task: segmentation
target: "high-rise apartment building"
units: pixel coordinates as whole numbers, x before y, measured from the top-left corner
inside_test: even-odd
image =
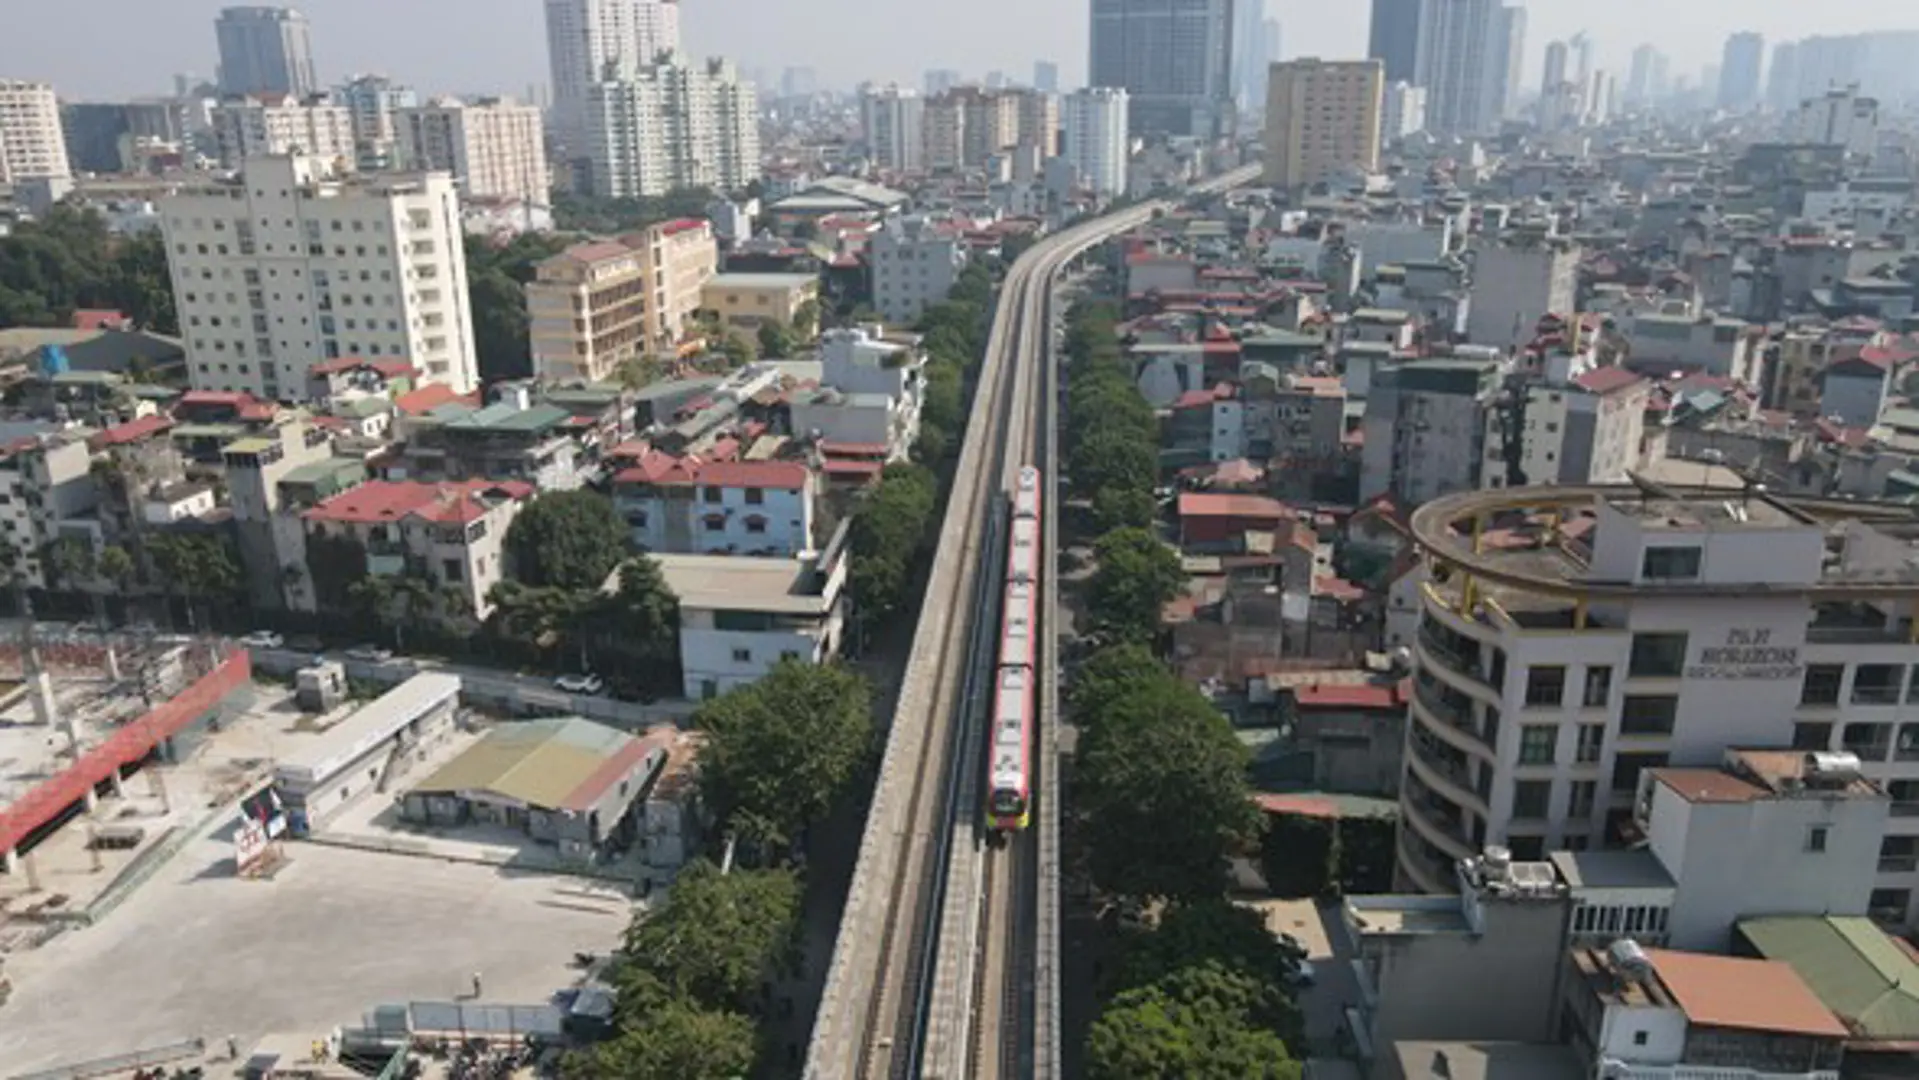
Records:
[[[1426,0],[1372,0],[1368,56],[1384,63],[1386,79],[1393,82],[1414,81],[1417,59],[1419,26]]]
[[[1763,36],[1755,32],[1739,32],[1728,37],[1723,50],[1717,96],[1719,106],[1727,110],[1742,111],[1755,107],[1759,102],[1762,83],[1761,79],[1765,48]]]
[[[918,172],[925,168],[925,144],[924,123],[926,102],[917,92],[890,84],[884,87],[867,87],[861,94],[862,131],[869,157],[878,168],[906,172]]]
[[[1766,83],[1766,103],[1769,110],[1777,114],[1785,114],[1795,108],[1800,100],[1798,94],[1798,45],[1794,42],[1781,42],[1774,47]]]
[[[1063,109],[1064,145],[1063,157],[1072,164],[1082,181],[1102,197],[1118,196],[1126,190],[1127,168],[1130,155],[1127,92],[1120,88],[1090,87],[1066,96]]]
[[[392,166],[394,151],[394,115],[397,110],[418,106],[419,102],[416,92],[383,75],[356,75],[331,91],[331,102],[349,110],[359,167],[369,171]]]
[[[1377,60],[1330,62],[1308,58],[1269,65],[1265,111],[1265,183],[1296,190],[1345,169],[1356,168],[1370,172],[1377,168],[1381,137],[1385,65]]]
[[[190,380],[195,389],[243,391],[272,400],[299,400],[307,394],[312,365],[336,357],[401,358],[413,364],[422,382],[443,383],[465,393],[478,384],[458,193],[451,177],[441,173],[384,176],[357,180],[331,179],[323,161],[308,157],[249,158],[240,175],[170,195],[159,207]]]
[[[1426,102],[1424,89],[1403,81],[1391,84],[1384,89],[1381,115],[1381,146],[1388,146],[1394,141],[1420,132],[1425,129]]]
[[[64,179],[71,175],[59,107],[53,87],[44,83],[0,80],[0,182],[9,184],[36,179]]]
[[[933,171],[949,171],[961,168],[966,164],[965,153],[966,112],[962,98],[950,90],[934,94],[925,101],[923,111],[923,159],[927,168]]]
[[[1049,93],[1057,93],[1059,89],[1059,67],[1055,62],[1041,60],[1034,63],[1033,89]]]
[[[1498,0],[1424,0],[1419,14],[1414,84],[1427,88],[1428,129],[1441,135],[1482,134],[1498,130],[1508,78],[1501,62],[1505,52],[1506,19]]]
[[[309,26],[305,15],[292,8],[257,6],[239,6],[224,8],[215,22],[219,59],[219,89],[227,95],[267,94],[303,97],[319,91],[312,58]]]
[[[224,99],[213,108],[211,116],[214,136],[222,166],[238,169],[249,157],[295,155],[324,159],[336,170],[356,168],[358,157],[352,110],[318,95],[303,99],[290,96],[256,95]]]
[[[1541,87],[1542,97],[1549,97],[1559,91],[1560,87],[1568,81],[1570,50],[1564,41],[1554,41],[1549,43],[1545,51]]]
[[[1653,99],[1652,78],[1659,52],[1655,47],[1649,44],[1641,44],[1632,54],[1628,77],[1623,96],[1623,104],[1630,108],[1645,106]]]
[[[1131,131],[1212,138],[1231,134],[1233,128],[1232,81],[1233,0],[1091,0],[1089,85],[1122,88],[1128,92]]]
[[[1034,89],[1008,91],[1015,100],[1016,114],[1015,145],[1038,147],[1042,157],[1055,156],[1058,152],[1061,122],[1060,101],[1058,94]]]
[[[950,92],[961,99],[963,114],[962,154],[965,165],[971,166],[983,164],[990,157],[1018,145],[1020,129],[1020,101],[1011,93],[972,87],[962,87]]]
[[[1751,492],[1677,492],[1644,486],[1568,496],[1566,488],[1533,487],[1453,496],[1418,508],[1410,528],[1430,572],[1421,589],[1401,812],[1400,875],[1422,891],[1450,891],[1445,866],[1487,844],[1503,845],[1519,860],[1562,849],[1624,847],[1640,840],[1633,814],[1648,770],[1717,766],[1734,747],[1791,750],[1875,782],[1892,797],[1870,906],[1896,923],[1911,924],[1919,881],[1911,869],[1919,829],[1919,729],[1910,710],[1919,699],[1919,648],[1912,631],[1919,600],[1910,533],[1885,519],[1862,519],[1841,505]],[[1515,545],[1474,540],[1492,520],[1525,521],[1543,531]],[[1829,838],[1814,823],[1792,841],[1794,850],[1817,854]]]
[[[444,171],[453,175],[467,199],[515,201],[532,205],[546,205],[550,200],[550,182],[545,155],[542,117],[538,108],[501,99],[483,99],[470,104],[454,98],[438,98],[423,106],[401,109],[394,115],[395,157],[398,167],[410,171]]]
[[[546,0],[546,26],[552,84],[552,129],[574,157],[583,156],[589,91],[596,83],[628,77],[657,62],[661,54],[677,52],[680,46],[680,21],[677,0]]]
[[[961,84],[963,80],[961,73],[952,69],[930,69],[924,73],[923,88],[926,96],[930,98],[941,94]]]
[[[587,89],[586,147],[594,193],[608,197],[659,196],[678,187],[702,187],[733,192],[761,176],[758,105],[753,85],[742,81],[732,64],[717,58],[698,64],[675,52],[658,64],[638,69],[630,78],[594,83]]]
[[[1501,89],[1500,119],[1512,116],[1519,106],[1524,59],[1527,23],[1527,10],[1523,7],[1512,5],[1502,8],[1500,37],[1502,46],[1498,61],[1500,69],[1504,74],[1504,83]]]

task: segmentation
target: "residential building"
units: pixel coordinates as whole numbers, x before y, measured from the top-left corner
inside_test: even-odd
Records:
[[[218,457],[227,490],[227,498],[250,603],[263,609],[310,608],[311,577],[307,570],[301,526],[286,515],[281,482],[297,470],[328,458],[330,441],[327,431],[303,421],[289,421],[251,432],[222,446]]]
[[[457,192],[446,174],[380,176],[358,181],[333,180],[312,158],[251,158],[241,175],[175,193],[160,204],[174,295],[187,348],[189,378],[196,388],[244,391],[273,401],[303,397],[313,363],[343,356],[402,357],[418,370],[423,383],[445,383],[464,394],[478,383]]]
[[[442,589],[458,595],[473,619],[483,620],[492,613],[491,591],[505,577],[505,538],[514,518],[536,492],[530,483],[480,480],[440,483],[373,480],[317,504],[300,515],[306,526],[306,542],[309,547],[319,538],[351,541],[365,551],[365,575],[421,575]],[[322,607],[334,606],[340,598],[317,596]]]
[[[257,95],[223,100],[212,110],[212,127],[222,165],[230,170],[242,167],[249,158],[274,155],[299,155],[326,161],[334,171],[350,171],[357,166],[358,154],[353,111],[319,96],[303,99],[290,96]]]
[[[553,133],[573,159],[586,154],[589,87],[606,79],[609,71],[621,78],[655,62],[661,54],[680,50],[679,11],[676,0],[546,0],[545,14],[552,89],[551,113]]]
[[[1506,49],[1507,26],[1499,0],[1423,0],[1416,25],[1417,45],[1414,76],[1408,81],[1427,89],[1427,128],[1438,135],[1485,134],[1497,131],[1503,108],[1508,76],[1500,61]]]
[[[877,326],[828,330],[820,339],[821,375],[819,388],[795,393],[790,402],[791,431],[814,441],[829,458],[847,457],[893,461],[905,460],[918,437],[925,388],[923,371],[926,357],[915,338],[904,340],[882,337]]]
[[[615,239],[577,244],[535,265],[534,279],[525,286],[531,359],[535,376],[544,382],[599,382],[618,378],[622,366],[647,354],[652,344],[646,332],[645,311],[651,291],[641,252]]]
[[[969,249],[960,233],[949,225],[920,216],[889,219],[868,241],[867,260],[870,265],[873,305],[886,323],[901,326],[914,324],[927,307],[943,301],[969,260]]]
[[[583,145],[595,194],[612,198],[656,196],[678,188],[699,187],[728,191],[740,189],[761,175],[758,104],[753,85],[742,81],[732,64],[716,58],[697,65],[675,52],[618,80],[592,82],[587,86]]]
[[[83,539],[96,548],[105,541],[95,509],[100,505],[101,490],[90,471],[92,458],[86,438],[57,431],[51,425],[32,424],[24,435],[17,431],[0,454],[0,538],[19,555],[14,570],[29,588],[45,589],[49,583],[45,554],[49,545],[65,537]]]
[[[468,404],[450,404],[404,421],[404,450],[383,468],[388,478],[430,481],[519,481],[541,491],[575,489],[585,483],[592,459],[601,450],[597,433],[581,431],[572,408],[535,398],[532,387],[522,382],[496,384],[493,402],[478,408]]]
[[[0,80],[0,184],[14,184],[32,180],[64,180],[71,175],[59,104],[52,85],[16,80]]]
[[[1294,191],[1336,174],[1356,169],[1369,173],[1378,168],[1384,86],[1384,66],[1377,60],[1333,62],[1307,58],[1270,65],[1265,112],[1265,182]]]
[[[1918,590],[1905,567],[1911,543],[1896,529],[1851,518],[1844,508],[1750,491],[1681,495],[1654,487],[1638,492],[1565,496],[1564,488],[1540,487],[1447,497],[1412,514],[1412,539],[1436,574],[1423,590],[1407,758],[1410,794],[1403,802],[1401,872],[1423,890],[1446,888],[1445,866],[1483,844],[1504,844],[1522,856],[1571,846],[1616,847],[1636,837],[1634,806],[1642,772],[1718,765],[1730,746],[1789,747],[1802,753],[1848,752],[1893,801],[1880,853],[1892,857],[1872,880],[1870,908],[1911,926],[1919,875],[1905,856],[1919,851],[1919,728],[1899,721],[1919,652],[1908,631]],[[1519,524],[1544,499],[1552,509],[1497,543],[1483,543],[1484,524],[1494,513]],[[1790,848],[1816,842],[1808,836],[1779,839]],[[1481,531],[1477,554],[1465,534]]]
[[[1807,915],[1743,919],[1735,929],[1734,954],[1787,963],[1852,1035],[1846,1046],[1843,1075],[1850,1077],[1899,1077],[1911,1072],[1915,1045],[1919,1045],[1919,960],[1908,945],[1866,917]]]
[[[826,663],[838,654],[845,628],[847,559],[845,549],[846,528],[842,527],[821,553],[802,558],[765,558],[671,553],[654,557],[668,588],[678,600],[684,696],[704,701],[758,680],[784,659],[811,664]]]
[[[1041,60],[1034,63],[1033,85],[1035,89],[1048,93],[1059,93],[1059,67],[1057,63]]]
[[[862,132],[870,159],[879,168],[903,172],[920,172],[926,167],[926,138],[924,130],[926,102],[916,91],[889,84],[885,87],[867,87],[861,94]]]
[[[715,313],[723,327],[750,333],[756,332],[759,326],[770,323],[791,327],[801,308],[810,302],[818,304],[820,279],[812,274],[780,273],[721,273],[708,278],[702,288],[701,309]]]
[[[924,149],[927,165],[935,170],[982,166],[990,158],[1020,144],[1024,95],[1004,90],[991,90],[976,86],[958,86],[945,91],[927,103],[925,110]],[[1043,107],[1027,119],[1037,128],[1047,120]]]
[[[1063,157],[1069,161],[1083,183],[1103,199],[1125,193],[1130,147],[1128,94],[1123,88],[1089,87],[1066,96],[1063,111],[1064,143]]]
[[[1263,29],[1265,18],[1265,0],[1234,0],[1232,37],[1233,47],[1231,62],[1233,96],[1236,109],[1243,116],[1254,116],[1264,107],[1267,95],[1265,81],[1268,66],[1280,58],[1267,52],[1267,39]]]
[[[818,479],[805,463],[796,461],[721,462],[654,453],[614,477],[613,498],[616,509],[629,526],[634,547],[647,552],[792,558],[815,552],[814,532],[819,491]]]
[[[356,75],[330,92],[331,103],[348,109],[359,169],[370,171],[392,167],[394,163],[395,141],[395,115],[400,110],[415,107],[419,104],[418,95],[411,89],[381,75]]]
[[[704,287],[718,272],[718,247],[711,221],[689,217],[655,224],[623,242],[636,244],[643,257],[642,267],[650,284],[649,300],[644,310],[647,339],[657,351],[666,352],[676,349],[687,339],[692,318],[704,302]]]
[[[1848,155],[1870,157],[1876,152],[1880,122],[1878,100],[1861,95],[1855,84],[1843,88],[1835,87],[1799,103],[1796,115],[1788,118],[1787,129],[1793,139],[1800,142],[1844,147]]]
[[[1419,505],[1448,492],[1477,489],[1481,485],[1484,451],[1500,381],[1500,364],[1492,360],[1434,359],[1386,363],[1372,373],[1369,387],[1347,388],[1350,395],[1365,397],[1360,493],[1362,501],[1389,492],[1404,505]]]
[[[1474,238],[1469,248],[1472,270],[1471,305],[1466,324],[1467,339],[1475,344],[1509,349],[1533,340],[1542,316],[1576,310],[1580,247],[1565,240],[1517,236],[1499,239]]]
[[[1373,0],[1371,11],[1368,57],[1382,62],[1387,81],[1417,83],[1416,77],[1419,31],[1425,0]]]
[[[1054,93],[1030,89],[1015,89],[1008,92],[1015,102],[1016,114],[1016,130],[1013,146],[1036,148],[1042,159],[1058,155],[1062,120],[1060,96]]]
[[[1563,381],[1544,381],[1527,384],[1519,464],[1528,484],[1614,484],[1627,482],[1630,471],[1639,467],[1652,384],[1622,367],[1600,367]],[[1503,487],[1507,476],[1504,466],[1505,444],[1489,440],[1484,480],[1486,487]]]
[[[1716,100],[1721,109],[1738,112],[1754,108],[1760,102],[1761,76],[1765,53],[1764,37],[1756,32],[1744,31],[1730,35],[1724,45]]]
[[[923,107],[923,161],[930,171],[949,172],[965,166],[966,115],[963,101],[949,89],[928,98]]]
[[[1525,52],[1527,20],[1527,8],[1516,5],[1502,7],[1500,36],[1502,48],[1499,58],[1499,67],[1506,77],[1502,92],[1501,119],[1511,117],[1517,109],[1520,94]]]
[[[398,109],[394,117],[396,167],[405,171],[450,173],[458,183],[463,197],[470,200],[506,199],[544,206],[551,198],[540,109],[493,97],[469,103],[443,96],[423,106]]]
[[[215,24],[219,58],[218,83],[223,95],[265,94],[304,97],[320,90],[313,63],[308,21],[300,11],[286,7],[239,6],[223,8]]]
[[[1129,130],[1139,134],[1160,133],[1209,139],[1231,135],[1234,128],[1232,65],[1232,0],[1091,0],[1089,86],[1124,88],[1128,92]]]
[[[1426,130],[1426,94],[1424,89],[1400,80],[1384,88],[1382,99],[1381,118],[1381,142],[1382,148],[1398,140]]]

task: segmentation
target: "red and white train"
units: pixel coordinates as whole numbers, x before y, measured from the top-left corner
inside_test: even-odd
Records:
[[[1013,494],[992,707],[988,773],[987,818],[990,829],[1004,832],[1027,828],[1030,818],[1038,689],[1037,678],[1042,519],[1041,473],[1029,465],[1020,470]]]

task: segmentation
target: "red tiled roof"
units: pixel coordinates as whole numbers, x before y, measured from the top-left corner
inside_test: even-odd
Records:
[[[127,318],[121,311],[109,309],[78,309],[73,312],[71,323],[73,328],[79,330],[94,331],[118,328],[127,322]]]
[[[1311,684],[1294,688],[1295,705],[1300,708],[1325,708],[1389,710],[1403,707],[1406,700],[1406,685],[1403,681],[1392,685],[1366,683],[1348,684]]]
[[[704,219],[692,218],[682,218],[663,223],[660,227],[663,235],[672,236],[694,230],[709,227],[709,222]]]
[[[91,442],[95,449],[113,446],[127,445],[170,430],[175,424],[170,417],[156,413],[126,423],[107,428],[95,435]]]
[[[239,410],[239,419],[246,421],[259,422],[272,420],[278,414],[278,406],[270,402],[250,402],[241,406]]]
[[[1613,366],[1594,368],[1572,379],[1574,384],[1591,393],[1602,395],[1611,393],[1643,381],[1640,376],[1624,368]]]
[[[1312,588],[1314,595],[1329,596],[1341,601],[1351,602],[1363,599],[1365,592],[1361,587],[1336,576],[1322,575],[1314,578]]]
[[[1827,1008],[1786,961],[1750,959],[1649,948],[1645,952],[1658,979],[1668,989],[1692,1025],[1842,1039],[1848,1037],[1849,1031]]]
[[[715,462],[730,462],[738,459],[740,448],[740,440],[730,437],[726,437],[715,440],[706,457]]]
[[[381,523],[414,518],[437,523],[452,524],[469,522],[483,515],[486,509],[478,496],[495,491],[517,501],[531,497],[535,491],[534,485],[517,481],[497,482],[484,480],[436,483],[380,480],[366,483],[321,502],[302,516],[308,520],[348,523]]]
[[[477,403],[476,395],[462,395],[446,384],[433,383],[399,396],[394,403],[396,409],[406,415],[420,415],[440,406],[457,402]]]
[[[822,463],[822,471],[830,476],[839,477],[870,477],[879,475],[884,470],[884,463],[877,461],[836,458],[830,458]]]
[[[1767,790],[1749,781],[1718,769],[1662,767],[1651,771],[1655,781],[1664,785],[1685,801],[1697,803],[1734,803],[1754,801],[1768,796]]]
[[[1196,492],[1184,492],[1178,496],[1177,512],[1181,518],[1196,517],[1230,517],[1292,519],[1297,514],[1285,504],[1269,497],[1239,494]]]
[[[830,457],[866,458],[871,457],[885,458],[890,450],[885,443],[867,443],[821,440],[818,446],[821,452]]]
[[[204,405],[221,404],[239,407],[252,403],[255,399],[248,393],[241,391],[190,390],[181,396],[180,405]]]
[[[1264,813],[1334,820],[1342,816],[1337,806],[1332,800],[1316,796],[1257,793],[1252,796],[1254,802]]]
[[[390,378],[404,377],[417,374],[417,369],[406,360],[396,357],[340,357],[313,364],[309,372],[319,377],[364,368],[373,370]]]
[[[640,465],[617,474],[614,482],[626,484],[649,484],[667,486],[694,485],[728,488],[754,488],[803,491],[809,474],[806,464],[792,461],[743,462],[731,461],[704,461],[693,457],[674,459],[670,455],[658,454],[643,459]]]
[[[635,250],[617,241],[604,240],[581,243],[567,248],[560,254],[569,259],[583,263],[590,263],[633,255]]]

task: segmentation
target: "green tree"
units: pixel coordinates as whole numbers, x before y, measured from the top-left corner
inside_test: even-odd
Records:
[[[1348,816],[1340,819],[1337,832],[1339,855],[1338,879],[1341,890],[1349,894],[1379,893],[1391,891],[1395,856],[1395,827],[1391,817]]]
[[[755,339],[750,339],[736,332],[726,332],[719,345],[719,351],[729,367],[736,369],[754,363],[758,358],[759,354]]]
[[[815,299],[807,299],[796,309],[793,320],[793,330],[802,340],[811,340],[817,333],[820,327],[821,311],[819,302]]]
[[[645,355],[630,359],[622,363],[617,372],[617,378],[622,388],[628,390],[636,390],[661,380],[664,376],[665,367],[658,357],[651,355]]]
[[[760,324],[756,335],[759,355],[770,359],[791,357],[796,348],[795,334],[786,326],[773,320]]]
[[[529,324],[523,286],[534,278],[536,264],[562,250],[565,241],[547,234],[525,233],[502,245],[485,238],[468,234],[464,241],[467,266],[468,307],[472,314],[475,349],[480,374],[485,381],[524,378],[533,375],[528,336]]]
[[[615,1039],[570,1056],[565,1070],[569,1080],[604,1080],[615,1076],[621,1080],[736,1080],[749,1074],[756,1058],[756,1033],[751,1019],[736,1012],[702,1009],[684,1002],[668,1001],[627,1025]]]
[[[1096,569],[1087,584],[1086,603],[1093,627],[1102,638],[1109,641],[1151,642],[1158,632],[1163,607],[1182,592],[1186,581],[1177,554],[1143,529],[1117,529],[1101,537],[1095,544]]]
[[[1106,488],[1117,488],[1150,495],[1158,479],[1158,451],[1153,443],[1141,440],[1136,433],[1119,428],[1103,428],[1094,431],[1074,443],[1068,457],[1074,489],[1085,497],[1093,497]]]
[[[938,486],[936,477],[921,465],[891,465],[885,470],[878,484],[867,493],[855,509],[848,540],[853,559],[848,582],[858,620],[867,628],[901,610],[908,601],[909,576],[916,555],[925,540],[937,510]]]
[[[50,542],[43,551],[42,561],[51,582],[64,589],[78,590],[91,580],[94,574],[95,558],[93,547],[89,541],[76,537],[61,537]]]
[[[435,614],[441,593],[429,578],[412,573],[390,575],[369,574],[350,586],[349,592],[357,611],[371,621],[392,630],[396,651],[405,652],[407,632]]]
[[[583,232],[597,234],[613,234],[637,231],[651,225],[681,218],[704,217],[708,207],[718,196],[714,191],[704,188],[679,188],[657,197],[627,198],[608,198],[558,191],[554,192],[553,207],[556,228],[564,232]]]
[[[663,988],[670,997],[702,1008],[758,1014],[763,979],[791,969],[797,954],[802,885],[796,874],[787,870],[736,870],[723,874],[708,861],[696,861],[679,873],[664,910],[637,915],[627,931],[613,971],[613,983],[620,988],[619,1021],[645,1020],[648,1004],[659,999],[649,983]]]
[[[95,569],[100,580],[117,592],[124,592],[129,585],[135,573],[136,567],[133,559],[125,548],[117,545],[107,545],[100,553]]]
[[[1132,937],[1120,975],[1120,989],[1144,987],[1192,967],[1213,965],[1264,984],[1276,984],[1293,960],[1267,926],[1261,913],[1218,896],[1172,905],[1153,930]],[[1285,1031],[1287,1008],[1261,1009],[1261,1022]]]
[[[644,693],[678,686],[680,679],[678,640],[679,621],[678,604],[655,559],[639,555],[627,559],[618,566],[618,587],[610,593],[592,593],[577,615],[562,616],[561,625],[578,628],[590,669],[604,674],[617,689]]]
[[[1149,529],[1157,517],[1157,505],[1154,493],[1150,489],[1124,486],[1102,487],[1093,494],[1092,509],[1095,526],[1102,533],[1120,529]]]
[[[231,538],[220,534],[196,532],[172,532],[156,535],[147,541],[147,550],[157,576],[166,591],[185,599],[190,625],[199,627],[202,609],[231,601],[244,582]]]
[[[1120,643],[1107,646],[1094,653],[1076,670],[1067,698],[1068,709],[1078,725],[1089,728],[1098,724],[1109,709],[1144,689],[1160,684],[1169,678],[1169,672],[1146,646],[1136,643]]]
[[[823,816],[845,795],[869,753],[873,737],[871,689],[864,677],[837,664],[815,665],[788,658],[761,679],[701,705],[693,725],[707,734],[701,755],[700,790],[725,826],[744,841],[773,847],[791,843],[807,825]]]
[[[607,497],[591,490],[548,492],[537,497],[519,513],[507,531],[505,546],[517,579],[526,585],[597,591],[626,555],[630,532]]]
[[[1337,879],[1339,848],[1334,824],[1330,821],[1300,815],[1284,814],[1269,821],[1260,849],[1260,865],[1269,889],[1277,896],[1290,899],[1301,899],[1321,896],[1329,891]]]
[[[1075,788],[1077,808],[1087,819],[1085,831],[1092,877],[1106,891],[1132,897],[1204,898],[1223,892],[1228,856],[1244,849],[1257,834],[1259,819],[1246,782],[1247,752],[1227,722],[1200,693],[1170,675],[1139,685],[1126,699],[1108,704],[1099,723],[1084,732],[1079,748]]]
[[[1255,1027],[1238,1002],[1256,992],[1243,978],[1210,970],[1122,993],[1107,1006],[1089,1030],[1086,1047],[1086,1074],[1089,1080],[1298,1080],[1302,1071],[1278,1033]]]

